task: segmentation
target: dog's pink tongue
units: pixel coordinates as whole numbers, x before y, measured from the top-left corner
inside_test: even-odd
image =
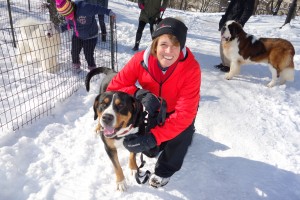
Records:
[[[105,127],[104,130],[104,135],[110,135],[114,133],[114,128],[112,127]]]

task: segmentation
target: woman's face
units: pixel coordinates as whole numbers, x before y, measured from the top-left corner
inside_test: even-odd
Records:
[[[180,54],[180,46],[176,46],[171,43],[173,42],[169,39],[168,35],[164,34],[159,37],[157,47],[157,57],[160,64],[163,68],[171,66],[178,58]]]

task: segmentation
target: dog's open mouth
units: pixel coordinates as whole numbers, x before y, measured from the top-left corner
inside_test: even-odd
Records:
[[[102,127],[101,128],[101,132],[103,132],[104,136],[108,138],[112,138],[116,136],[118,131],[121,129],[124,123],[125,122],[122,122],[119,127],[116,128],[108,126]]]

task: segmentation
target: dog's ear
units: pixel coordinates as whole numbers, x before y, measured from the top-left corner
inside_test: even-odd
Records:
[[[232,23],[234,24],[233,27],[235,34],[235,36],[239,34],[243,31],[243,29],[241,25],[239,23],[235,22],[236,23]]]
[[[93,105],[94,115],[94,119],[95,121],[98,117],[97,110],[97,108],[99,104],[99,99],[100,95],[100,94],[96,96],[98,97],[96,97]]]
[[[237,36],[239,34],[243,31],[242,26],[236,22],[234,22],[228,25],[228,30],[229,28],[230,34],[231,36],[230,41],[234,40]]]

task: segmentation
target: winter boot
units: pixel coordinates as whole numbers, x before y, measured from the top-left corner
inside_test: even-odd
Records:
[[[139,50],[139,46],[142,35],[143,34],[137,33],[136,36],[135,46],[131,49],[134,51],[135,51]]]
[[[225,66],[221,63],[218,65],[213,66],[221,71],[225,72],[229,72],[230,71],[230,67],[226,66]]]
[[[155,174],[153,174],[150,176],[149,183],[152,187],[153,187],[157,188],[165,186],[169,181],[170,179],[170,177],[168,177],[164,178],[159,176]]]
[[[72,66],[72,71],[73,73],[77,73],[81,72],[81,67],[80,69],[81,63],[73,63]]]

